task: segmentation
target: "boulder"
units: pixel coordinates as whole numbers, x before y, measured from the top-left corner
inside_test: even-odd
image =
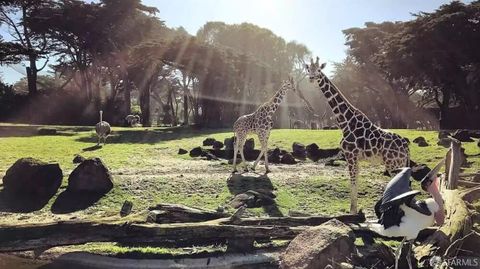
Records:
[[[229,150],[233,151],[234,149],[234,144],[235,138],[233,137],[229,138],[225,138],[224,141],[225,150]]]
[[[295,152],[299,152],[306,151],[306,149],[305,145],[302,144],[297,142],[294,142],[292,145],[292,151]]]
[[[420,144],[418,143],[425,142],[426,144],[426,139],[422,136],[420,136],[418,137],[413,140],[413,143]]]
[[[71,192],[83,192],[102,193],[106,193],[113,188],[113,178],[109,170],[100,158],[92,158],[84,161],[78,166],[73,170],[68,179],[68,183],[67,190]]]
[[[218,158],[227,158],[226,156],[226,152],[225,150],[217,149],[211,149],[207,151],[212,154]],[[232,156],[233,158],[233,153]]]
[[[448,138],[451,134],[448,132],[444,130],[441,130],[440,132],[439,130],[438,137],[439,140],[444,138]]]
[[[437,141],[437,145],[439,145],[447,148],[450,147],[451,141],[451,139],[447,137],[448,138],[440,138],[438,142]]]
[[[57,134],[57,130],[54,128],[50,128],[42,127],[44,128],[39,128],[37,131],[39,136],[40,135],[55,135]]]
[[[246,151],[253,151],[255,147],[255,143],[253,138],[252,138],[245,140],[244,149]]]
[[[423,179],[431,170],[426,164],[416,164],[415,162],[411,161],[411,167],[412,171],[411,175],[414,179],[418,181]]]
[[[74,158],[72,162],[75,164],[80,163],[86,160],[85,159],[83,156],[82,156],[78,154],[75,154]]]
[[[203,142],[203,146],[213,146],[213,145],[216,140],[213,138],[206,138]]]
[[[274,151],[269,151],[268,154],[268,162],[273,163],[280,163],[281,159],[280,158],[280,154],[281,152],[279,148],[278,147],[273,150]]]
[[[341,152],[341,148],[323,149],[319,149],[317,145],[314,143],[307,146],[307,157],[311,160],[315,162],[319,160],[320,159],[324,159],[338,157]]]
[[[429,145],[426,141],[422,141],[418,143],[418,146],[421,147],[428,147]]]
[[[192,157],[198,157],[202,156],[202,155],[204,151],[202,148],[203,147],[196,147],[192,149],[189,154],[191,158]]]
[[[319,159],[317,155],[318,155],[319,146],[315,143],[311,143],[313,144],[307,145],[306,149],[307,157],[311,160],[315,162]]]
[[[218,141],[214,141],[212,146],[213,146],[214,149],[220,149],[224,147],[224,144],[222,142]]]
[[[187,153],[188,153],[188,151],[182,148],[181,147],[178,151],[179,156],[180,155],[183,155]]]
[[[32,158],[21,158],[14,163],[6,172],[3,178],[3,183],[4,191],[9,193],[22,194],[45,197],[53,196],[57,191],[61,184],[63,176],[62,171],[58,163],[48,163]]]
[[[218,160],[218,159],[215,155],[210,152],[206,151],[208,152],[203,151],[201,156],[205,158],[207,160]]]
[[[260,150],[259,150],[253,149],[255,150],[245,150],[244,153],[245,159],[249,161],[253,161],[257,159],[260,153]]]
[[[280,162],[283,164],[296,164],[297,162],[293,156],[293,155],[287,152],[287,153],[282,155]]]
[[[454,132],[453,137],[462,142],[473,142],[474,140],[472,139],[468,130],[458,130]]]
[[[310,228],[301,233],[291,241],[286,250],[280,257],[280,264],[279,268],[284,269],[307,269],[328,268],[334,266],[338,263],[346,262],[350,260],[355,250],[354,242],[355,238],[354,234],[351,228],[345,224],[335,219],[333,219],[323,224]]]

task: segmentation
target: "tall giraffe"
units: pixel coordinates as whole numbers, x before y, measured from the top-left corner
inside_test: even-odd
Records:
[[[319,59],[318,56],[315,63],[311,59],[311,65],[305,65],[311,82],[316,81],[320,90],[321,90],[332,109],[337,122],[343,133],[343,137],[340,144],[347,162],[351,184],[351,191],[350,196],[351,200],[350,213],[357,213],[357,197],[358,191],[357,187],[358,167],[358,163],[359,159],[380,158],[385,166],[387,171],[391,174],[395,169],[409,165],[409,150],[407,140],[396,134],[382,129],[374,124],[358,109],[349,102],[338,89],[322,71],[326,64],[319,65]]]
[[[258,107],[256,111],[250,114],[244,115],[237,119],[233,127],[236,139],[235,140],[233,167],[233,173],[237,172],[236,165],[237,154],[239,149],[244,166],[244,170],[248,171],[243,151],[243,147],[248,134],[257,134],[261,145],[261,151],[253,165],[252,169],[253,171],[263,154],[265,162],[266,173],[270,172],[268,166],[267,147],[270,131],[273,125],[273,115],[278,108],[288,90],[296,91],[294,84],[293,78],[283,81],[283,82],[281,87],[270,100]]]

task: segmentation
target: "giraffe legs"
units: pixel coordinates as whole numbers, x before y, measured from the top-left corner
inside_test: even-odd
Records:
[[[263,149],[262,147],[262,149],[253,165],[252,170],[255,171],[256,166],[261,158],[263,154],[266,154]]]
[[[268,166],[268,156],[267,152],[268,148],[268,144],[269,132],[265,133],[263,133],[259,135],[259,139],[261,143],[262,150],[261,150],[264,154],[264,155],[266,174],[271,172]]]
[[[358,171],[358,159],[356,155],[352,153],[345,153],[345,157],[347,161],[350,178],[351,187],[350,196],[351,201],[350,208],[350,213],[355,215],[358,211],[358,189],[357,185]]]
[[[240,144],[244,144],[240,141],[245,139],[245,137],[244,136],[237,133],[236,136],[234,148],[233,163],[233,169],[232,173],[236,173],[237,171],[236,167],[237,165],[237,156]],[[243,152],[243,148],[242,146],[242,150]]]

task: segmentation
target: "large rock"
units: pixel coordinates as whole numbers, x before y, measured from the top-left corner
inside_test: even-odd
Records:
[[[412,141],[415,143],[420,147],[425,147],[429,146],[429,145],[426,140],[423,136],[420,136],[416,138]]]
[[[280,161],[283,164],[296,164],[297,162],[294,157],[289,153],[285,153],[287,154],[283,154]]]
[[[330,268],[326,266],[335,266],[335,264],[350,260],[355,250],[354,242],[355,238],[353,231],[345,224],[335,219],[333,219],[321,225],[307,229],[292,240],[284,253],[280,257],[280,269],[317,269]]]
[[[100,158],[92,158],[84,161],[78,166],[73,170],[68,179],[68,185],[67,190],[71,192],[85,192],[102,193],[106,193],[113,188],[113,178],[109,170],[105,165]]]
[[[426,164],[417,164],[412,161],[410,161],[411,163],[412,172],[411,176],[416,180],[418,181],[423,179],[431,170]]]
[[[453,137],[462,142],[471,142],[475,141],[471,138],[470,132],[467,130],[457,130],[453,135]]]
[[[253,138],[252,138],[245,140],[244,149],[246,151],[253,151],[255,147],[255,143]]]
[[[447,137],[448,138],[440,138],[438,142],[437,141],[437,145],[439,145],[447,148],[450,147],[451,141],[451,139]]]
[[[306,148],[307,153],[307,157],[311,160],[315,162],[319,160],[320,159],[325,159],[330,158],[339,157],[341,150],[340,148],[324,149],[319,149],[318,145],[314,143],[309,145]]]
[[[18,160],[7,170],[3,180],[4,191],[9,193],[24,194],[39,196],[53,196],[57,191],[61,184],[63,176],[62,171],[58,163],[48,163],[32,158],[22,158]]]
[[[204,153],[204,149],[203,151],[202,147],[196,147],[192,149],[189,154],[191,158],[192,157],[199,157],[203,155]]]
[[[439,131],[438,135],[438,139],[448,138],[451,134],[447,131],[443,130]]]
[[[213,145],[216,140],[213,138],[206,138],[203,142],[203,146],[213,146]]]
[[[268,154],[268,162],[271,163],[276,163],[276,164],[280,163],[281,160],[280,155],[281,152],[279,148],[278,147],[273,150],[274,151],[269,151]]]
[[[225,138],[224,140],[225,150],[229,151],[233,151],[234,150],[234,146],[235,138],[233,137],[229,138]]]
[[[222,142],[218,141],[214,141],[212,147],[213,145],[213,149],[219,149],[223,148],[224,144]]]
[[[306,158],[306,149],[305,145],[302,144],[297,142],[294,142],[292,145],[292,155],[296,158],[301,160],[305,160]]]

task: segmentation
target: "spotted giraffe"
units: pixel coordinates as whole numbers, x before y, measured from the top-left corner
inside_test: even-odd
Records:
[[[265,162],[266,173],[270,172],[268,166],[267,147],[270,131],[273,125],[273,114],[275,113],[283,99],[287,91],[291,89],[292,91],[297,92],[294,85],[295,85],[292,78],[283,82],[281,87],[271,99],[267,102],[258,107],[256,111],[250,114],[244,115],[238,118],[233,127],[236,139],[234,149],[233,173],[237,172],[236,165],[237,154],[239,149],[244,166],[244,170],[248,171],[243,151],[243,147],[248,134],[255,134],[258,136],[261,146],[261,151],[253,165],[252,169],[253,171],[263,154]]]
[[[349,102],[338,89],[322,71],[326,64],[319,65],[318,56],[315,63],[311,59],[311,64],[306,66],[310,81],[312,83],[316,81],[320,90],[321,90],[333,112],[337,122],[343,133],[343,137],[340,144],[347,162],[351,184],[351,191],[350,196],[351,200],[350,213],[357,213],[357,194],[358,160],[365,159],[377,158],[381,159],[386,169],[390,174],[398,168],[408,166],[409,164],[409,150],[407,140],[396,134],[382,129],[374,124],[358,109]]]

